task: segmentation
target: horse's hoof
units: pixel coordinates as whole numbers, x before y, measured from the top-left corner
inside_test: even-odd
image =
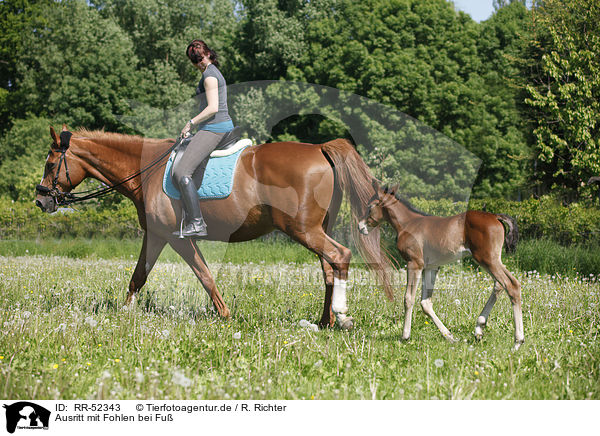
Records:
[[[512,349],[515,352],[519,350],[519,348],[523,345],[524,341],[516,341]]]
[[[317,326],[318,324],[319,329],[324,329],[332,327],[332,322],[328,319],[326,320],[322,319],[318,322]]]
[[[354,325],[354,321],[352,317],[348,317],[341,321],[340,324],[340,328],[343,330],[349,330],[353,329]]]

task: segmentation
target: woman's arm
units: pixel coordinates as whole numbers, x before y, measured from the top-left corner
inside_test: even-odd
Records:
[[[218,87],[218,80],[214,77],[208,77],[204,79],[205,94],[206,92],[207,105],[205,109],[189,121],[180,134],[184,136],[188,133],[193,126],[199,124],[213,116],[218,112],[218,104],[219,100]]]

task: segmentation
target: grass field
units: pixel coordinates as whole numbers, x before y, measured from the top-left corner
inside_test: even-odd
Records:
[[[135,307],[124,310],[123,301],[136,259],[71,258],[34,255],[0,257],[0,397],[42,399],[374,399],[600,399],[599,328],[600,282],[594,277],[543,276],[535,271],[517,274],[523,285],[526,344],[517,352],[511,351],[513,331],[509,298],[499,298],[481,344],[473,340],[474,322],[490,293],[492,282],[487,276],[458,264],[445,268],[439,276],[434,297],[436,312],[461,342],[449,345],[420,309],[416,310],[411,341],[399,343],[401,331],[396,322],[402,311],[402,290],[394,303],[388,303],[365,269],[352,268],[349,286],[349,311],[358,323],[351,332],[334,329],[315,331],[310,327],[320,316],[324,291],[317,260],[295,248],[279,254],[286,262],[237,263],[216,248],[207,257],[220,289],[234,316],[228,320],[217,318],[206,295],[187,266],[164,255],[153,271]],[[404,287],[405,276],[398,276],[398,285]]]

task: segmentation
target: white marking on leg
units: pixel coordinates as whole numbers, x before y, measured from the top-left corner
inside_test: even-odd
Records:
[[[347,318],[346,314],[348,310],[346,301],[347,281],[334,277],[334,281],[332,301],[332,311],[334,312],[337,322],[342,327],[344,322]]]
[[[515,349],[518,349],[524,341],[524,333],[521,304],[513,304],[513,315],[515,327]]]

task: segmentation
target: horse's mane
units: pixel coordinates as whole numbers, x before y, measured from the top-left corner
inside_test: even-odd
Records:
[[[394,195],[394,198],[397,200],[412,212],[425,216],[432,216],[431,214],[424,212],[416,207],[410,203],[410,201],[403,197],[397,192],[395,192],[387,186],[385,186],[384,189],[384,193]]]
[[[144,145],[168,142],[174,142],[174,139],[162,139],[146,138],[139,135],[129,135],[110,132],[106,132],[102,130],[88,130],[83,128],[73,132],[76,137],[92,139],[95,141],[110,147],[117,147],[121,148],[131,146],[136,148]]]

